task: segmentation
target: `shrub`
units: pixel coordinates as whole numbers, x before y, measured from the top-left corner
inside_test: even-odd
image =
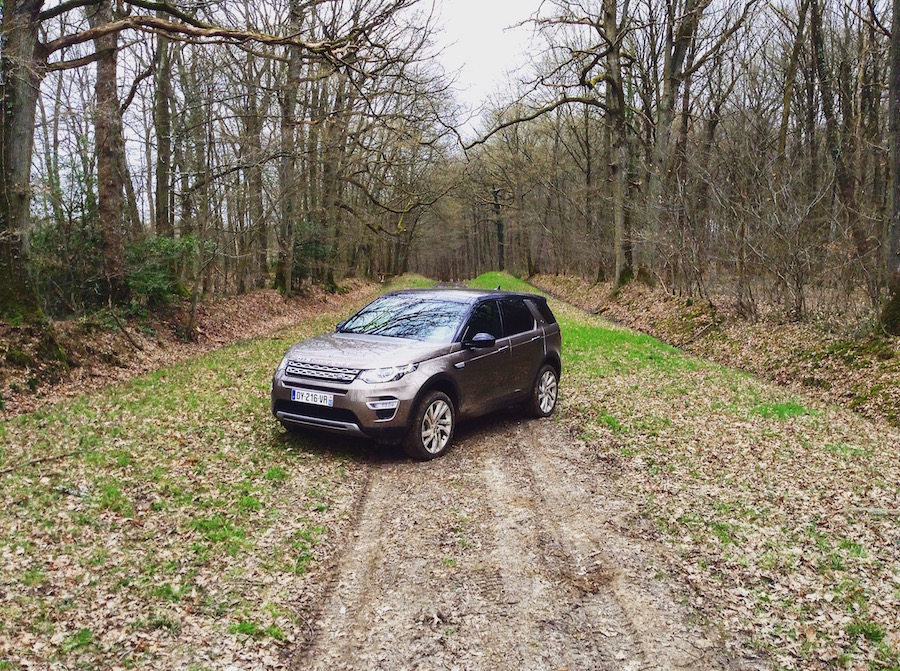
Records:
[[[181,279],[181,271],[185,264],[193,260],[199,252],[199,240],[194,236],[187,236],[176,238],[161,236],[153,236],[129,246],[127,253],[127,280],[132,299],[138,306],[159,307],[167,304],[175,298],[188,295],[188,291]]]

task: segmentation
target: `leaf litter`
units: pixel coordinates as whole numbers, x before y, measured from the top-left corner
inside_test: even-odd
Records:
[[[269,376],[285,348],[295,340],[324,330],[379,289],[358,283],[347,296],[319,296],[287,304],[267,293],[208,308],[208,314],[229,322],[214,329],[217,339],[171,347],[147,347],[141,361],[99,375],[68,378],[65,393],[48,392],[35,412],[17,415],[0,424],[0,615],[0,668],[99,668],[274,667],[282,664],[284,653],[306,630],[295,606],[296,595],[305,593],[317,566],[327,563],[363,475],[346,465],[357,456],[358,445],[324,449],[322,442],[289,439],[268,414]],[[48,403],[54,399],[130,376],[134,378],[67,401]],[[265,319],[254,321],[251,306],[282,306],[261,311]],[[278,329],[277,335],[249,342],[246,338]],[[9,414],[32,406],[26,401]],[[218,350],[223,341],[240,341]]]
[[[900,668],[900,433],[873,405],[867,408],[872,420],[832,403],[835,397],[795,385],[787,388],[674,351],[661,356],[659,365],[642,365],[633,359],[616,368],[617,351],[600,347],[591,352],[595,360],[572,367],[564,399],[566,414],[579,419],[582,438],[604,472],[614,474],[612,493],[638,502],[641,516],[653,520],[656,538],[669,550],[669,569],[694,589],[693,605],[730,640],[735,649],[767,651],[779,669],[849,668],[885,669]],[[542,276],[538,284],[585,306],[595,294],[569,291],[564,278],[550,283]],[[584,316],[600,329],[622,329],[599,318]],[[653,320],[649,307],[631,320]],[[561,314],[568,317],[573,309],[554,303]],[[734,352],[724,362],[746,361]],[[771,333],[764,342],[780,340]],[[745,366],[756,369],[758,358]]]
[[[232,346],[62,404],[51,405],[0,424],[1,467],[44,455],[74,452],[72,458],[30,464],[0,477],[0,556],[0,657],[12,668],[46,667],[75,668],[271,668],[289,665],[291,651],[315,638],[314,613],[352,529],[353,507],[364,495],[368,476],[359,459],[368,447],[342,441],[288,438],[267,415],[268,374],[289,341],[330,327],[339,315],[325,305],[283,336]],[[676,352],[554,302],[572,337],[567,344],[561,416],[577,433],[571,444],[579,476],[634,504],[637,517],[624,523],[638,541],[657,543],[671,583],[688,587],[686,605],[719,634],[735,655],[765,653],[781,668],[892,668],[898,665],[900,542],[896,430],[808,396]],[[449,535],[441,572],[460,571],[450,548],[460,546],[459,534]],[[425,612],[421,619],[443,627],[447,613]],[[593,328],[627,335],[590,342]]]

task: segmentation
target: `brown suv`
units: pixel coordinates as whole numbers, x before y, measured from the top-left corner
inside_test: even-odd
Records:
[[[336,332],[304,340],[290,347],[272,377],[271,412],[289,430],[312,428],[372,438],[380,442],[402,442],[407,453],[417,459],[431,459],[443,454],[450,447],[456,422],[461,418],[477,416],[514,403],[525,403],[535,416],[546,417],[555,411],[561,367],[561,331],[544,297],[521,293],[449,289],[396,291],[383,295],[337,326]]]

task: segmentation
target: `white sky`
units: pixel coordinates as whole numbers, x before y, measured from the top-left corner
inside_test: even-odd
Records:
[[[475,111],[495,92],[506,90],[507,71],[516,71],[529,63],[526,54],[531,47],[533,27],[528,25],[517,28],[513,26],[528,19],[538,10],[541,0],[436,0],[438,23],[444,31],[437,36],[437,44],[444,49],[440,60],[448,72],[457,72],[458,100]],[[479,123],[477,116],[468,126],[469,131]]]

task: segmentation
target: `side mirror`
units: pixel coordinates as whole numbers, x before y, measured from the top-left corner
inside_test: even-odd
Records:
[[[467,339],[463,342],[463,345],[468,348],[473,348],[477,349],[482,348],[490,348],[494,346],[496,342],[495,338],[492,334],[481,332],[483,333],[478,333],[471,338]]]
[[[336,332],[340,332],[346,324],[348,320],[346,320],[339,322],[336,326]]]

